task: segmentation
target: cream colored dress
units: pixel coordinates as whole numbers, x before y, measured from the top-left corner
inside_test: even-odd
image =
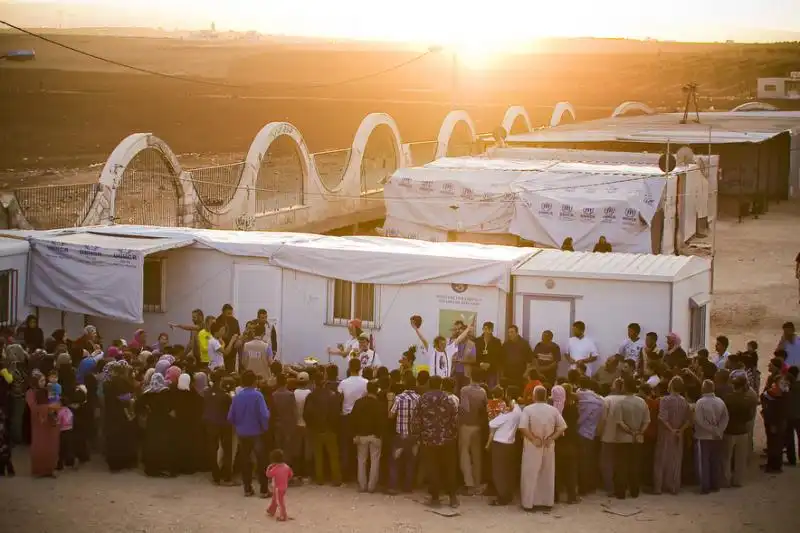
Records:
[[[538,448],[526,438],[524,443],[521,472],[521,503],[523,508],[528,509],[537,506],[552,507],[554,503],[555,490],[555,447],[558,443],[551,443],[549,447]],[[535,403],[525,407],[522,412],[519,429],[527,429],[535,436],[543,439],[551,435],[558,429],[566,429],[566,424],[562,416],[556,408],[546,403]]]

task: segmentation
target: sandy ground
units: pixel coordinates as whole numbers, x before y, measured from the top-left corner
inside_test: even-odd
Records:
[[[28,478],[28,458],[24,451],[16,455],[19,477],[0,480],[0,531],[48,532],[81,531],[86,533],[123,531],[156,533],[177,531],[236,532],[275,530],[297,531],[318,528],[340,532],[369,532],[474,531],[478,530],[531,531],[536,528],[572,532],[677,533],[752,532],[781,533],[799,530],[800,516],[796,513],[794,488],[800,483],[800,469],[787,468],[782,475],[766,476],[753,467],[744,487],[703,497],[690,490],[678,496],[646,496],[623,506],[602,496],[590,497],[577,506],[558,506],[550,515],[529,515],[514,507],[499,510],[489,507],[485,498],[463,498],[460,517],[446,518],[433,514],[411,498],[358,494],[354,488],[305,487],[289,489],[288,510],[296,519],[288,524],[277,524],[264,517],[265,501],[242,498],[241,488],[215,488],[201,475],[170,480],[149,479],[138,473],[108,474],[99,460],[79,472],[68,472],[55,481]],[[748,339],[758,339],[764,363],[779,334],[781,322],[797,316],[797,287],[793,275],[793,261],[798,249],[796,235],[800,204],[781,204],[757,220],[719,222],[712,333],[729,335],[734,349],[740,349]],[[605,506],[642,511],[630,518],[605,513]]]

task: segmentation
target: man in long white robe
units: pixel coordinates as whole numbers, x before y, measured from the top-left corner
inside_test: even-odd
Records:
[[[522,412],[519,429],[525,438],[523,451],[521,477],[521,505],[527,511],[550,509],[554,504],[555,490],[555,441],[566,430],[566,423],[557,408],[547,404],[547,391],[543,386],[537,386],[534,390],[534,403],[525,407]]]

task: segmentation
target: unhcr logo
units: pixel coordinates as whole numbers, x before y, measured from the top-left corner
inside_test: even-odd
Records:
[[[451,183],[443,183],[441,187],[441,192],[444,194],[452,195],[455,193],[455,189],[453,184]]]
[[[461,196],[462,199],[467,200],[472,200],[474,195],[472,189],[470,188],[465,187],[462,191]]]
[[[626,208],[624,214],[623,218],[623,222],[631,224],[636,222],[638,214],[637,210],[633,208]]]
[[[425,192],[432,192],[433,190],[433,182],[431,181],[422,181],[420,185],[420,191]]]
[[[562,204],[560,210],[560,218],[563,220],[570,220],[574,219],[574,213],[573,206],[566,204]]]
[[[612,223],[616,221],[616,207],[606,207],[603,212],[602,221],[606,223]]]
[[[538,213],[543,216],[552,217],[553,215],[553,207],[552,203],[548,202],[541,202]]]
[[[596,219],[595,213],[595,209],[590,207],[582,209],[580,217],[582,221],[587,222],[594,222]]]
[[[399,185],[400,187],[411,188],[412,186],[412,182],[411,178],[405,177],[400,180]]]

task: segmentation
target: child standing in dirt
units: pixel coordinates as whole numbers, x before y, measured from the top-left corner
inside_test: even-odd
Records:
[[[284,455],[283,451],[279,449],[274,449],[270,455],[270,460],[271,464],[266,468],[266,475],[271,481],[272,485],[272,500],[267,512],[268,515],[275,516],[276,511],[278,512],[277,521],[287,521],[288,519],[285,503],[285,495],[288,488],[289,481],[293,476],[293,471],[284,461]]]

